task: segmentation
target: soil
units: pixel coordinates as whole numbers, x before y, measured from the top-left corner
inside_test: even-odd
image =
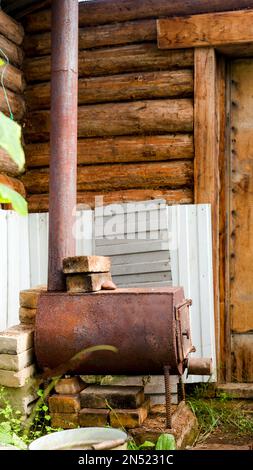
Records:
[[[239,436],[232,432],[225,432],[221,429],[216,429],[205,441],[201,443],[197,443],[191,450],[253,450],[253,436]]]

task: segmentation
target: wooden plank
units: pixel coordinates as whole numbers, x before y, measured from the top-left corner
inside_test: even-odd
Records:
[[[253,382],[253,357],[252,338],[252,334],[234,334],[232,337],[232,373],[233,379],[237,382]]]
[[[97,166],[89,166],[79,167],[78,171],[77,186],[78,191],[105,191],[129,189],[134,188],[147,189],[152,188],[171,187],[173,188],[192,185],[193,177],[193,165],[191,161],[171,161],[173,162],[159,163],[124,164]],[[21,178],[29,193],[38,194],[48,192],[49,180],[49,169],[29,170]]]
[[[99,77],[87,79],[79,79],[78,85],[79,87],[79,96],[78,98],[79,106],[85,104],[109,102],[134,100],[192,96],[193,92],[193,71],[188,69],[174,71],[154,72],[127,74],[104,77]],[[25,93],[28,109],[34,110],[45,109],[50,109],[50,81],[45,83],[33,84],[27,87]]]
[[[10,106],[15,120],[19,121],[24,117],[25,111],[25,102],[22,96],[12,92],[12,91],[8,90],[6,91],[8,98],[9,104]],[[3,113],[9,117],[10,114],[8,105],[7,103],[5,94],[2,88],[0,88],[0,109]]]
[[[127,44],[150,41],[155,41],[157,36],[156,23],[155,19],[146,20],[127,22],[119,24],[113,24],[102,26],[83,28],[79,28],[79,50],[109,46]],[[43,55],[47,55],[51,54],[51,34],[48,32],[31,36],[27,35],[25,39],[24,46],[27,57],[37,57]]]
[[[127,103],[111,103],[83,106],[78,108],[78,137],[100,137],[107,136],[149,134],[181,132],[186,133],[192,132],[193,128],[193,104],[192,99],[153,100],[141,101]],[[36,111],[28,114],[26,122],[25,135],[27,142],[40,142],[49,140],[50,132],[50,111]]]
[[[0,48],[5,54],[8,58],[10,63],[15,64],[13,65],[19,66],[21,65],[23,61],[24,55],[23,49],[19,47],[11,41],[1,34],[0,35]],[[1,57],[3,56],[1,52]]]
[[[0,174],[0,183],[6,185],[12,189],[18,192],[24,197],[25,197],[26,193],[25,188],[23,184],[20,180],[10,177],[4,174]]]
[[[102,192],[77,192],[77,201],[79,205],[91,208],[94,208],[96,203],[98,203],[105,205],[125,202],[149,200],[150,199],[164,198],[168,204],[185,204],[192,203],[194,198],[192,188],[181,188],[179,189],[161,189],[157,190],[149,189],[147,190],[139,189],[120,191],[111,191],[107,193]],[[28,195],[27,200],[28,200],[29,212],[33,213],[42,212],[48,212],[49,204],[49,194],[35,194],[33,195]],[[37,283],[33,285],[39,284]]]
[[[253,8],[253,0],[194,0],[194,2],[185,2],[185,0],[175,0],[171,1],[165,0],[137,0],[109,0],[96,0],[94,1],[81,3],[79,7],[79,22],[80,26],[88,26],[93,25],[127,21],[136,19],[173,16],[178,15],[190,15],[200,13],[206,13],[220,11],[239,10],[245,8]],[[25,20],[25,28],[27,32],[50,31],[51,19],[50,10],[45,10],[29,15]]]
[[[157,21],[158,35],[158,47],[161,49],[181,49],[195,47],[227,45],[252,42],[253,40],[253,10],[243,10],[241,11],[232,11],[225,13],[218,13],[189,16],[185,18],[178,17],[167,19],[160,19]]]
[[[217,74],[215,50],[211,48],[197,48],[195,51],[195,107],[194,128],[195,150],[194,184],[195,198],[195,203],[200,204],[210,203],[212,207],[212,230],[213,264],[214,296],[215,331],[217,360],[219,365],[220,355],[219,290],[219,127],[217,103],[216,93],[217,89],[217,83],[216,78]]]
[[[253,267],[253,243],[251,235],[253,228],[253,149],[253,140],[252,136],[253,126],[253,59],[244,59],[236,61],[232,64],[231,75],[231,146],[230,169],[230,227],[230,302],[232,331],[239,333],[245,333],[253,330],[253,298],[252,289]]]
[[[21,45],[23,41],[24,35],[24,30],[22,25],[9,16],[2,10],[0,12],[0,33],[8,39],[18,45]]]
[[[163,51],[158,49],[156,44],[150,44],[140,44],[109,48],[111,47],[91,50],[83,50],[79,52],[79,77],[103,76],[129,72],[138,72],[177,69],[191,67],[193,66],[193,52],[191,49],[176,51]],[[51,70],[51,60],[50,56],[36,57],[38,58],[27,59],[24,64],[25,77],[28,82],[42,82],[50,80]]]
[[[168,135],[148,136],[133,136],[93,139],[78,139],[78,164],[94,164],[153,161],[164,161],[172,159],[193,158],[194,154],[193,143],[193,136],[190,134],[166,134]],[[49,166],[50,152],[50,143],[39,143],[25,145],[26,165],[29,168],[45,166]],[[0,163],[1,161],[1,152],[0,154]]]

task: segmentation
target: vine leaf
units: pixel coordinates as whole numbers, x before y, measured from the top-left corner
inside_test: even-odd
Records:
[[[0,184],[0,203],[4,204],[8,203],[12,204],[14,210],[19,214],[23,216],[27,215],[28,211],[27,207],[27,203],[25,199],[18,193],[6,185]]]
[[[1,111],[0,114],[0,145],[9,155],[18,166],[21,171],[24,167],[25,161],[25,157],[23,148],[21,142],[21,126],[10,118],[5,116]]]

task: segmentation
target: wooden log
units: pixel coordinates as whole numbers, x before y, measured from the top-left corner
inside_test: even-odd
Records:
[[[15,191],[16,191],[24,197],[26,196],[26,192],[23,182],[18,179],[13,178],[1,173],[0,176],[0,184],[3,184],[9,187]]]
[[[10,107],[12,111],[14,118],[14,119],[18,121],[22,119],[25,113],[25,102],[22,96],[12,92],[12,91],[8,90],[6,91],[8,98]],[[0,88],[0,111],[1,111],[9,117],[10,115],[9,109],[4,92],[2,88]]]
[[[16,21],[1,10],[0,11],[0,34],[1,34],[5,37],[13,42],[18,45],[22,44],[24,36],[24,30],[21,24],[17,22]]]
[[[78,167],[77,187],[78,191],[103,191],[120,190],[136,188],[142,189],[169,188],[175,188],[185,186],[191,186],[193,177],[193,162],[187,161],[173,161],[164,163],[151,163],[127,164],[88,166]],[[49,185],[49,168],[44,169],[27,171],[21,178],[28,192],[32,194],[47,193]]]
[[[135,21],[109,25],[84,28],[79,28],[79,50],[85,49],[96,48],[106,46],[120,45],[150,41],[155,41],[157,36],[156,24],[156,20],[142,20],[138,21]],[[27,57],[35,57],[43,55],[49,55],[51,52],[51,33],[47,32],[31,36],[27,35],[24,42],[24,47]]]
[[[5,87],[16,93],[22,93],[24,90],[25,86],[25,82],[23,72],[10,64],[10,65],[6,66],[5,68],[4,77],[4,81]],[[1,74],[3,70],[3,66],[1,67],[0,68],[0,74]]]
[[[129,162],[152,161],[164,161],[174,159],[193,158],[194,154],[193,141],[193,136],[189,134],[167,134],[169,135],[123,137],[92,139],[83,139],[78,141],[78,164],[92,164],[115,163]],[[25,148],[26,160],[26,164],[28,168],[45,166],[49,166],[50,154],[50,143],[27,144]]]
[[[18,66],[22,64],[24,56],[23,49],[17,46],[16,44],[9,40],[7,38],[0,34],[0,48],[7,56],[10,62],[11,63]],[[3,57],[3,55],[0,51],[0,56]]]
[[[0,147],[0,173],[7,173],[8,175],[15,176],[19,175],[21,173],[18,167],[14,161],[10,158],[8,154],[4,149]]]
[[[101,204],[105,205],[109,204],[122,203],[137,201],[141,201],[158,199],[162,199],[166,200],[167,204],[189,204],[193,203],[193,191],[189,188],[179,188],[181,189],[171,190],[165,189],[157,190],[149,189],[147,190],[139,189],[120,191],[110,191],[109,193],[83,192],[77,192],[77,202],[80,208],[83,207],[94,209],[96,205]],[[49,206],[49,194],[36,194],[28,196],[28,200],[29,212],[33,213],[40,212],[48,212]]]
[[[182,99],[174,100],[160,100],[140,101],[128,103],[115,103],[90,105],[79,107],[78,114],[78,137],[97,137],[135,134],[179,132],[191,132],[193,129],[193,104],[191,99]],[[27,142],[40,142],[49,140],[50,128],[50,111],[38,111],[32,112],[28,116],[25,131]]]
[[[238,10],[246,8],[253,8],[253,0],[196,0],[188,2],[184,0],[174,0],[172,1],[164,0],[97,0],[95,1],[81,3],[79,7],[79,22],[80,26],[88,26],[93,25],[127,21],[136,19],[165,17],[178,15],[181,16],[202,13],[206,13],[222,11]],[[51,19],[50,10],[44,10],[26,17],[25,26],[26,31],[30,32],[49,31],[51,26]]]
[[[157,21],[158,35],[158,47],[162,49],[176,49],[196,47],[241,44],[249,43],[253,41],[253,30],[252,26],[253,18],[253,10],[245,10],[241,11],[235,11],[224,13],[218,13],[190,16],[186,18],[179,17],[167,19],[162,19]]]
[[[147,44],[132,45],[110,48],[105,48],[89,50],[82,50],[79,54],[79,77],[83,77],[111,75],[121,73],[176,69],[192,67],[194,61],[193,50],[162,51],[157,48],[156,44]],[[51,59],[49,55],[26,60],[24,64],[25,75],[27,82],[42,82],[50,80],[51,66]]]
[[[79,105],[95,103],[146,99],[191,96],[193,93],[193,71],[188,69],[182,70],[158,72],[152,72],[129,74],[83,79],[79,79]],[[50,109],[50,82],[30,85],[26,90],[26,99],[28,108],[32,110],[45,109]]]

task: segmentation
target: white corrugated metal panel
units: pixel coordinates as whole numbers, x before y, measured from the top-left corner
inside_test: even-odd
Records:
[[[0,210],[0,331],[6,329],[7,325],[7,309],[8,287],[8,263],[7,258],[8,260],[7,253],[7,211]]]
[[[195,357],[212,357],[215,364],[215,341],[214,318],[213,295],[212,254],[211,221],[211,209],[210,205],[189,205],[185,206],[178,206],[168,207],[168,211],[170,215],[174,244],[171,255],[172,281],[173,285],[179,285],[184,287],[185,296],[192,299],[193,303],[191,309],[191,327],[193,343],[196,349]],[[188,382],[197,382],[209,379],[198,376],[188,378]],[[216,379],[216,372],[212,379]]]

